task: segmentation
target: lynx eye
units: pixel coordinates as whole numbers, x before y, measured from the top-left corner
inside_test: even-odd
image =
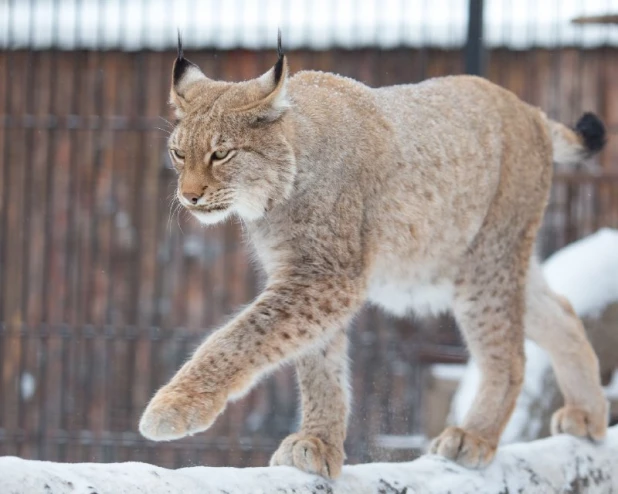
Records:
[[[181,161],[185,159],[185,155],[183,153],[176,149],[171,149],[171,152],[176,159],[180,161]]]
[[[213,155],[214,159],[219,160],[221,160],[228,156],[229,152],[230,151],[218,150],[220,151],[215,151]]]

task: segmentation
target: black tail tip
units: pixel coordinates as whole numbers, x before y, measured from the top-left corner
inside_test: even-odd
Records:
[[[604,124],[598,116],[591,112],[587,112],[582,115],[576,124],[575,129],[578,134],[582,136],[585,145],[588,151],[592,153],[595,153],[601,150],[604,146],[606,142],[606,130]]]

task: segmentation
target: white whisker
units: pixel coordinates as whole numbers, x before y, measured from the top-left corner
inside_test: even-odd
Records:
[[[158,117],[165,123],[172,128],[174,128],[174,124],[170,122],[170,121],[161,116]]]
[[[182,234],[184,235],[184,231],[183,231],[181,226],[179,217],[180,215],[180,211],[184,211],[184,209],[180,203],[179,201],[179,205],[176,209],[176,218],[178,226]]]

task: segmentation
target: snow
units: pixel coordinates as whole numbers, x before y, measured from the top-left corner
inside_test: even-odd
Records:
[[[434,378],[446,381],[461,381],[462,377],[466,373],[467,366],[463,364],[433,364],[431,367],[431,373]]]
[[[208,47],[225,49],[237,47],[255,49],[275,47],[277,28],[281,26],[285,48],[309,47],[315,49],[326,49],[336,46],[344,48],[410,46],[461,47],[466,38],[468,0],[303,0],[169,0],[108,0],[35,0],[0,2],[0,46],[46,48],[53,45],[64,49],[87,48],[119,48],[127,50],[149,49],[160,50],[176,47],[176,28],[181,28],[187,48]],[[618,31],[615,26],[575,25],[570,21],[577,16],[615,13],[615,0],[555,0],[511,2],[504,0],[485,0],[485,41],[489,47],[504,46],[515,49],[523,49],[533,46],[618,46]]]
[[[401,449],[424,450],[428,446],[429,440],[424,434],[410,435],[394,435],[380,434],[375,436],[374,441],[376,446],[392,450]]]
[[[564,492],[569,487],[586,486],[585,493],[615,492],[618,487],[618,428],[611,428],[604,444],[597,444],[567,436],[558,436],[532,443],[512,445],[500,449],[493,464],[483,470],[469,470],[440,457],[427,455],[411,463],[379,463],[344,467],[342,475],[337,481],[331,482],[289,467],[253,468],[227,468],[195,467],[170,470],[142,463],[100,464],[63,464],[25,460],[13,457],[0,457],[0,493],[29,494],[36,492],[118,494],[140,493],[159,494],[204,494],[270,493],[321,494],[433,493],[440,494],[450,492],[495,494],[509,492],[525,492],[529,494]]]
[[[613,372],[612,378],[609,384],[605,388],[605,392],[608,399],[613,400],[618,400],[618,369]]]
[[[36,379],[32,374],[28,372],[24,372],[21,377],[20,384],[22,397],[27,401],[33,397],[36,390]]]
[[[605,228],[558,251],[543,263],[543,270],[548,283],[553,290],[567,297],[580,317],[596,315],[611,303],[618,301],[618,230]],[[525,346],[526,359],[525,380],[513,414],[501,438],[501,444],[507,444],[525,437],[536,437],[542,426],[542,411],[551,405],[543,400],[552,400],[552,395],[543,393],[545,381],[550,374],[551,363],[548,354],[540,347],[532,341],[526,341]],[[480,372],[474,362],[470,361],[463,375],[458,389],[453,399],[449,421],[461,424],[472,403],[480,382]],[[615,377],[616,384],[607,391],[618,393],[618,381]],[[533,402],[540,402],[543,406],[530,407]],[[539,415],[535,416],[530,414],[531,410],[536,410]]]
[[[579,316],[596,316],[611,303],[618,301],[618,230],[605,228],[562,249],[547,260],[543,267],[546,278],[552,289],[568,298]]]

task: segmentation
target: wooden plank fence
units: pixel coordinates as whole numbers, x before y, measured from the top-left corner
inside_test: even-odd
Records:
[[[261,278],[248,261],[239,226],[234,224],[205,229],[171,206],[175,178],[165,151],[168,85],[174,54],[170,52],[0,51],[0,454],[68,461],[112,461],[139,460],[170,467],[197,463],[213,465],[264,465],[277,442],[295,426],[296,402],[292,371],[284,369],[228,411],[206,435],[164,445],[144,442],[136,433],[136,422],[150,394],[172,374],[203,335],[255,294]],[[582,111],[597,111],[608,125],[610,140],[597,173],[568,173],[557,176],[540,246],[544,255],[603,226],[618,227],[618,49],[614,48],[582,49],[516,51],[494,50],[489,56],[488,77],[565,123],[574,122]],[[390,320],[369,309],[358,318],[353,338],[355,410],[350,427],[348,452],[352,462],[384,458],[385,453],[372,445],[376,433],[405,434],[422,433],[423,379],[429,362],[465,360],[465,353],[451,321],[446,317],[423,324]],[[288,53],[292,71],[314,69],[338,72],[376,86],[410,82],[463,71],[461,51],[395,49],[388,51],[366,50]],[[231,80],[249,79],[268,69],[276,58],[274,52],[218,51],[187,53],[210,77]]]

